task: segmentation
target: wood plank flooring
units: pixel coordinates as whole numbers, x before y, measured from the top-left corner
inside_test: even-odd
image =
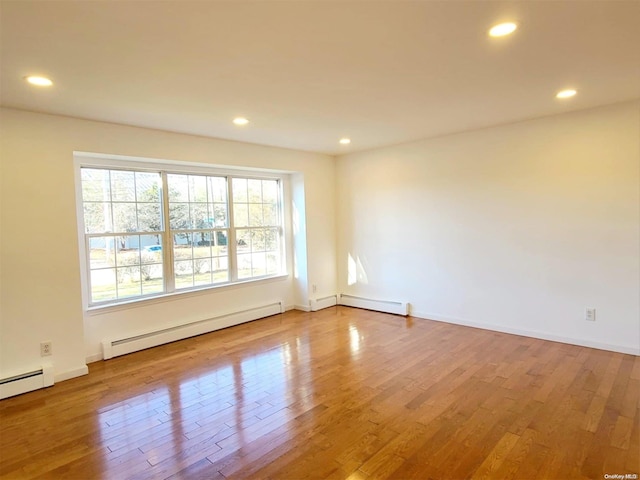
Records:
[[[313,313],[291,312],[92,365],[88,375],[0,402],[0,478],[109,479],[354,479],[604,479],[606,475],[640,475],[640,357],[344,307],[336,307]]]

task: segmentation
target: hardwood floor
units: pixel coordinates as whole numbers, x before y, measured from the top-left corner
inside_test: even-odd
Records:
[[[440,479],[602,479],[608,475],[640,474],[640,357],[338,306],[315,313],[292,312],[91,365],[89,375],[0,402],[0,476],[4,478],[116,479],[223,478]]]

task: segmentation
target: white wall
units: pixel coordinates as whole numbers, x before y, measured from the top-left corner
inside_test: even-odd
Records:
[[[339,291],[344,293],[388,300],[409,301],[416,316],[472,325],[640,354],[640,126],[639,103],[633,102],[431,139],[338,158],[338,251]],[[584,321],[585,307],[597,308],[597,322]],[[348,255],[357,267],[350,277],[357,282],[349,286]]]
[[[0,114],[0,377],[40,366],[39,342],[53,340],[56,380],[86,372],[85,358],[99,356],[99,340],[180,321],[186,322],[281,297],[290,305],[307,306],[315,284],[318,298],[338,292],[411,303],[413,315],[640,353],[640,105],[635,102],[432,139],[333,159],[328,156],[1,108]],[[301,224],[306,242],[294,241],[300,251],[301,275],[248,286],[237,286],[98,315],[84,315],[82,307],[75,202],[73,151],[81,151],[292,171],[292,201],[305,206]],[[597,322],[584,322],[584,307],[597,307]],[[356,284],[348,285],[348,255],[354,259]]]
[[[3,109],[0,113],[1,208],[0,213],[0,279],[2,287],[0,313],[0,377],[40,366],[39,343],[45,340],[53,341],[54,355],[47,359],[53,362],[57,381],[86,372],[85,359],[100,357],[100,340],[134,334],[152,327],[202,319],[282,297],[289,307],[296,302],[309,303],[309,283],[323,285],[330,292],[336,291],[334,197],[335,159],[329,156],[63,117]],[[307,260],[305,282],[299,285],[293,276],[251,285],[230,287],[100,314],[84,315],[82,304],[75,200],[73,151],[89,152],[289,171],[304,179],[304,194]]]
[[[291,264],[293,268],[293,275],[296,280],[294,283],[294,307],[301,310],[308,310],[309,292],[307,262],[306,213],[304,182],[304,178],[303,174],[294,174],[291,179],[292,205],[292,231],[294,238],[293,258]]]

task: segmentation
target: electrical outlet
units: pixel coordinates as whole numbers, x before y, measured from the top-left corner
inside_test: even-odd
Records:
[[[313,293],[317,293],[317,286],[318,285],[314,284],[312,286],[312,291]]]
[[[594,308],[586,308],[585,313],[585,320],[595,322],[596,320],[596,309]]]
[[[51,340],[46,342],[42,342],[40,345],[41,349],[41,356],[48,356],[52,355],[52,344]]]

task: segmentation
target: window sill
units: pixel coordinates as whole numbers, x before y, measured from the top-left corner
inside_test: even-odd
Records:
[[[122,310],[147,306],[159,303],[167,302],[185,298],[210,294],[216,291],[229,290],[251,286],[276,282],[289,278],[289,273],[285,273],[277,275],[255,279],[234,282],[221,285],[208,286],[203,288],[182,291],[163,294],[142,298],[121,301],[116,303],[111,303],[107,305],[101,305],[86,307],[84,312],[86,316],[96,316]]]

